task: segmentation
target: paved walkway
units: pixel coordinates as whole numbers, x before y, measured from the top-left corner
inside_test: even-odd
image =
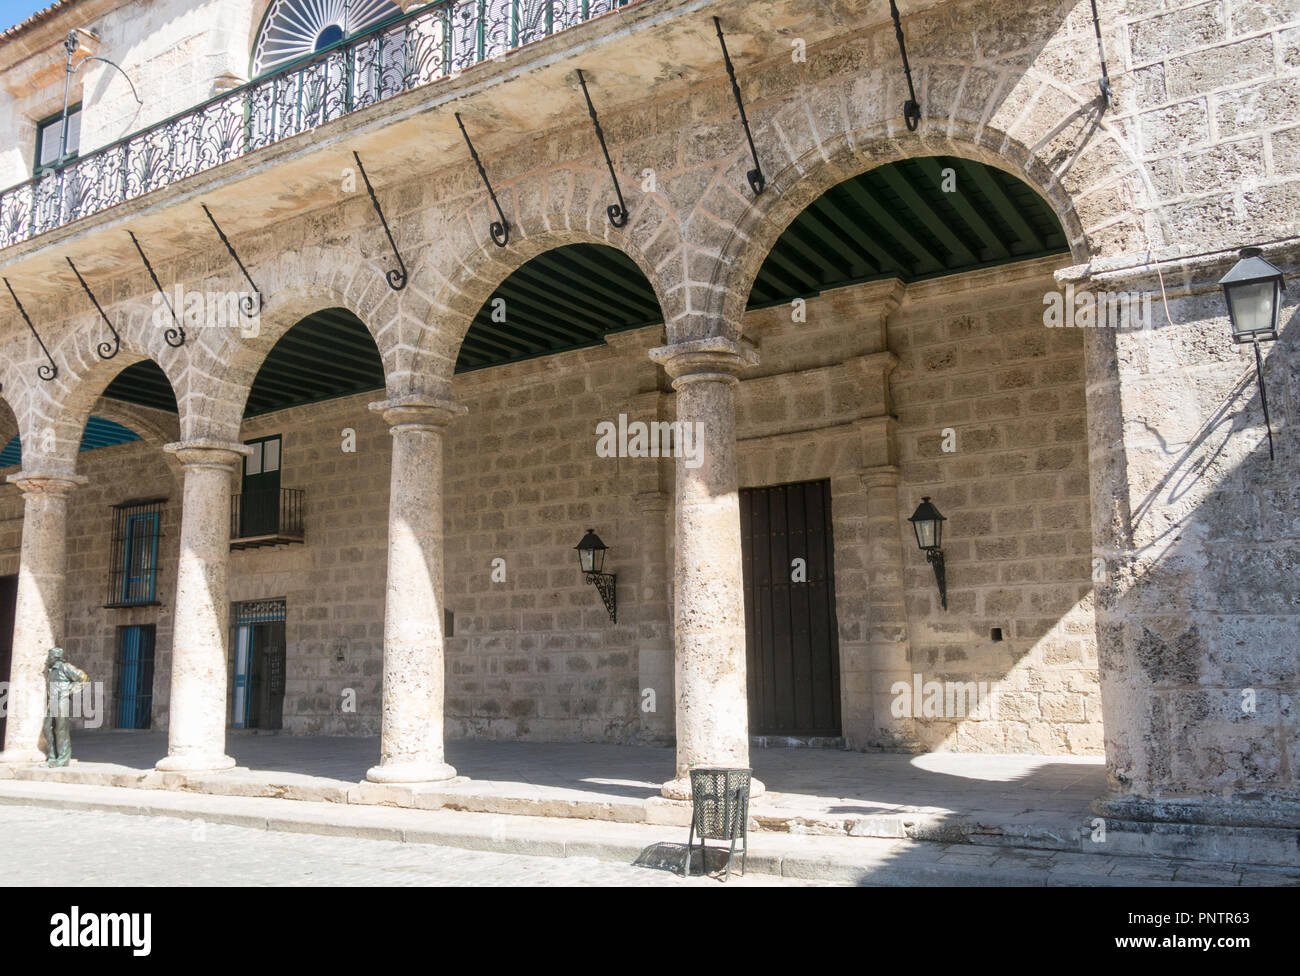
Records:
[[[755,816],[830,820],[913,814],[928,814],[934,823],[960,817],[964,822],[1074,834],[1090,819],[1089,802],[1107,791],[1101,759],[937,753],[915,756],[797,748],[751,749],[754,774],[767,785],[768,793],[754,803]],[[674,761],[672,749],[602,745],[454,740],[447,743],[447,760],[470,782],[459,787],[487,795],[525,795],[565,801],[638,804],[658,797],[661,784],[672,776]],[[273,777],[309,777],[341,787],[357,785],[378,756],[378,738],[318,737],[231,733],[227,748],[241,766]],[[81,732],[74,736],[74,755],[82,772],[109,765],[145,772],[166,752],[165,732]]]

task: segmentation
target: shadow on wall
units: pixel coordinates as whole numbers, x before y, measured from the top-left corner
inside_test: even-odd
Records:
[[[1216,798],[1226,805],[1263,806],[1294,823],[1300,812],[1300,734],[1293,711],[1300,687],[1295,635],[1300,634],[1300,416],[1300,310],[1284,308],[1279,338],[1266,355],[1264,373],[1277,456],[1271,462],[1252,349],[1232,346],[1221,291],[1172,300],[1173,325],[1158,327],[1147,342],[1134,343],[1115,337],[1121,352],[1139,352],[1155,366],[1123,393],[1122,413],[1127,443],[1122,476],[1133,486],[1132,495],[1116,497],[1111,583],[1101,591],[1097,617],[1103,670],[1114,677],[1105,707],[1126,710],[1125,735],[1109,741],[1113,786],[1141,798]]]

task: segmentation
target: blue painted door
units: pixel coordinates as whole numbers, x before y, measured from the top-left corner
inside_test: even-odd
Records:
[[[155,625],[140,625],[120,627],[117,700],[117,727],[123,729],[147,729],[151,727],[151,712],[154,663]]]

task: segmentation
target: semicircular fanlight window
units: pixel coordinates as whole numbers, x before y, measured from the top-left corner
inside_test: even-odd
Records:
[[[252,70],[254,78],[300,58],[308,56],[342,39],[401,13],[401,8],[390,0],[275,0],[266,14],[254,51]]]

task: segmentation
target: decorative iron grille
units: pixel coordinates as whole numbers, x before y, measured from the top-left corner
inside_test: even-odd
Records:
[[[125,502],[113,508],[113,530],[111,540],[109,586],[105,607],[112,608],[157,604],[156,588],[159,541],[162,536],[162,512],[166,499]]]
[[[0,247],[7,247],[209,169],[401,93],[446,78],[532,42],[641,0],[442,0],[396,20],[384,22],[294,64],[219,95],[191,109],[0,193]]]
[[[232,627],[244,626],[258,623],[284,621],[286,617],[287,603],[286,597],[242,602],[233,604]]]

